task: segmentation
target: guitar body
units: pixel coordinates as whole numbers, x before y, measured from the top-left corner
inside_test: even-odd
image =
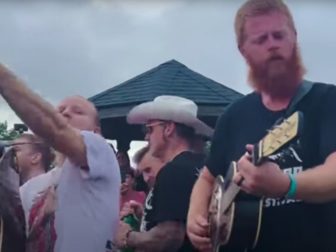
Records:
[[[236,163],[233,161],[224,180],[222,176],[218,176],[216,180],[209,209],[210,235],[213,247],[213,251],[219,251],[220,247],[225,246],[225,251],[229,251],[232,249],[240,251],[245,251],[246,248],[253,248],[256,246],[259,236],[262,214],[262,200],[250,195],[248,195],[240,191],[233,202],[229,201],[226,195],[232,193],[228,192],[233,175],[237,172]]]
[[[244,251],[248,248],[254,248],[257,244],[259,236],[261,221],[262,205],[262,201],[251,200],[247,201],[239,201],[239,200],[232,204],[232,214],[233,218],[232,220],[233,224],[231,228],[229,239],[225,246],[229,251],[230,247],[232,249]]]
[[[213,251],[217,251],[222,247],[229,252],[232,248],[235,251],[245,251],[248,249],[253,249],[257,244],[261,228],[263,203],[262,199],[240,191],[240,185],[244,178],[237,184],[231,180],[237,172],[237,167],[236,162],[232,162],[224,179],[222,176],[217,176],[210,203],[209,209],[210,239],[213,246]],[[296,148],[299,149],[300,144],[298,139],[302,132],[303,128],[303,117],[302,113],[298,111],[293,114],[288,118],[283,120],[277,124],[254,146],[250,161],[257,167],[265,161],[270,161],[276,163],[280,166],[292,159],[297,160]]]

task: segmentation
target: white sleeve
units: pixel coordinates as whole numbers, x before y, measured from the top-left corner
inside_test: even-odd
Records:
[[[102,179],[120,180],[120,171],[118,163],[114,152],[103,137],[99,135],[92,132],[86,131],[81,131],[82,136],[86,147],[86,154],[88,165],[88,170],[81,169],[81,173],[84,178],[95,179],[104,178]]]
[[[28,226],[28,222],[30,207],[31,207],[29,203],[30,201],[28,197],[29,187],[29,185],[27,189],[27,184],[25,184],[20,187],[20,195],[23,211],[24,209],[25,221],[26,226],[27,228]],[[27,232],[28,228],[26,230]]]

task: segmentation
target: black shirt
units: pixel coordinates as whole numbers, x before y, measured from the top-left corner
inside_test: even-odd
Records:
[[[262,252],[309,251],[313,252],[336,251],[336,203],[332,202],[324,204],[311,204],[300,201],[290,200],[265,199],[260,237],[257,246],[253,251]],[[225,175],[231,161],[237,160],[246,152],[245,145],[256,143],[266,135],[268,129],[281,117],[285,116],[285,111],[272,112],[263,105],[260,95],[255,92],[243,98],[228,108],[218,121],[215,131],[209,157],[206,162],[207,167],[214,176]],[[323,163],[328,155],[336,151],[336,89],[335,85],[315,84],[309,92],[296,104],[296,110],[303,112],[304,118],[303,134],[300,140],[302,146],[297,163],[285,164],[281,168],[287,173],[295,174],[303,170],[314,167]]]
[[[186,223],[187,215],[189,206],[189,202],[193,186],[198,176],[200,170],[204,164],[204,159],[202,155],[197,154],[190,152],[183,152],[177,156],[170,162],[165,165],[160,171],[157,176],[155,184],[153,188],[148,195],[145,204],[145,212],[141,227],[141,231],[147,231],[156,226],[158,223],[168,221],[177,221]],[[195,251],[192,247],[190,242],[186,237],[183,246],[178,251],[184,252]]]

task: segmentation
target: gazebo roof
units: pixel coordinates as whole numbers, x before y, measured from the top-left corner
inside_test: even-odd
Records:
[[[109,106],[134,105],[151,100],[158,96],[163,94],[170,95],[178,95],[193,100],[195,103],[200,104],[226,105],[239,98],[242,96],[240,93],[202,75],[189,69],[186,66],[175,60],[170,60],[127,81],[94,96],[89,99],[95,104],[98,109],[102,109]]]
[[[136,105],[151,100],[160,95],[178,95],[193,100],[199,107],[199,116],[207,123],[213,127],[217,118],[223,112],[225,107],[237,99],[241,98],[243,95],[236,91],[204,76],[190,69],[176,60],[170,60],[123,83],[100,93],[90,98],[97,108],[103,125],[103,133],[109,137],[118,138],[118,136],[110,131],[117,133],[118,125],[127,128],[125,118],[130,109]],[[138,134],[134,134],[131,139],[139,138]],[[105,126],[106,123],[115,125],[110,127]],[[114,122],[110,121],[115,118]]]

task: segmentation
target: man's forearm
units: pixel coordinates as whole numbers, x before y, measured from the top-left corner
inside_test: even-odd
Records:
[[[74,146],[79,146],[78,142],[81,140],[76,135],[76,131],[70,127],[60,113],[55,110],[52,105],[45,101],[39,96],[30,90],[11,72],[1,65],[0,66],[0,93],[10,106],[22,120],[33,132],[47,141],[51,146],[70,157],[74,157],[75,160],[81,160],[77,158],[79,153]]]
[[[197,213],[202,215],[206,218],[207,218],[208,208],[211,196],[214,180],[212,176],[209,172],[207,168],[204,168],[201,173],[193,188],[190,201],[189,211],[188,216],[193,215],[197,212]]]
[[[133,248],[137,251],[168,252],[173,252],[178,250],[182,245],[184,240],[185,234],[185,229],[183,223],[175,222],[167,222],[158,225],[147,232],[131,232],[127,240],[128,245]]]
[[[297,187],[296,198],[303,200],[307,202],[316,203],[321,203],[331,201],[336,199],[336,153],[329,155],[329,156],[324,164],[297,174],[296,178],[297,182]]]
[[[30,90],[11,72],[4,67],[0,65],[0,90],[1,94],[10,106],[16,113],[28,126],[33,131],[37,134],[48,139],[52,138],[52,133],[57,130],[64,128],[66,123],[64,120],[50,104],[34,93]]]

